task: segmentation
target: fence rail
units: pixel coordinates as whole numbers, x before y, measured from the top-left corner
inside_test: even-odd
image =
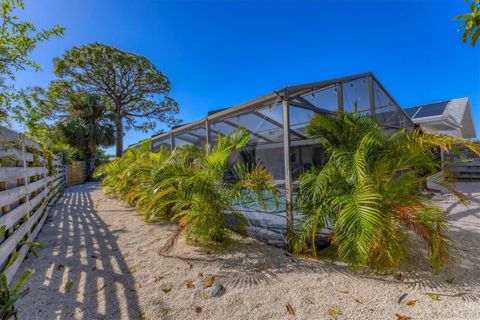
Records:
[[[49,204],[55,200],[60,190],[64,187],[66,180],[66,171],[65,166],[59,158],[55,156],[53,160],[47,160],[41,146],[21,134],[0,126],[0,227],[5,226],[7,231],[4,237],[0,239],[0,266],[5,266],[13,254],[18,254],[16,259],[5,271],[8,281],[11,281],[28,252],[29,247],[24,243],[34,241],[41,229],[48,214]]]

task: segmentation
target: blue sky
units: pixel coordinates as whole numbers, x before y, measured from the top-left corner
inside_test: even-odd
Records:
[[[208,110],[236,105],[286,85],[304,83],[369,71],[373,71],[402,107],[466,96],[470,97],[477,129],[480,123],[480,43],[475,49],[461,42],[461,34],[458,30],[459,23],[451,21],[454,16],[468,11],[468,5],[462,0],[436,1],[294,1],[184,1],[68,0],[26,0],[26,9],[21,16],[36,23],[39,27],[47,27],[57,23],[66,28],[66,36],[40,45],[32,57],[44,67],[44,72],[25,71],[19,74],[17,83],[19,87],[36,85],[45,86],[54,78],[52,71],[52,59],[60,56],[69,48],[93,42],[100,42],[146,56],[169,77],[172,84],[171,96],[178,101],[181,109],[179,117],[188,122],[205,116]],[[125,137],[125,145],[135,142],[151,134],[129,131]]]

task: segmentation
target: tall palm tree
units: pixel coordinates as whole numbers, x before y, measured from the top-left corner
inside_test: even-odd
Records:
[[[302,213],[302,219],[297,228],[297,235],[295,248],[296,252],[307,251],[316,254],[315,242],[320,228],[333,227],[332,242],[338,257],[354,267],[370,266],[379,269],[399,265],[407,249],[404,241],[409,233],[405,230],[412,230],[417,233],[429,249],[432,265],[437,272],[449,258],[448,245],[450,241],[446,235],[448,225],[444,212],[420,192],[429,175],[441,171],[441,166],[438,149],[450,151],[457,146],[465,146],[480,154],[480,148],[471,142],[453,137],[437,134],[426,134],[417,129],[413,131],[400,130],[394,133],[387,134],[381,124],[369,115],[341,113],[335,116],[317,115],[313,117],[306,131],[312,136],[320,139],[328,156],[327,164],[321,169],[313,169],[300,177],[300,187],[297,203]],[[465,197],[454,190],[452,184],[441,177],[435,181],[453,192],[461,201],[465,201]]]
[[[87,166],[87,176],[90,177],[91,173],[91,162],[97,155],[97,150],[99,146],[107,147],[115,144],[115,137],[114,114],[110,112],[100,96],[83,93],[76,93],[71,95],[67,108],[68,114],[67,118],[58,122],[57,126],[68,144],[83,150],[85,154]]]

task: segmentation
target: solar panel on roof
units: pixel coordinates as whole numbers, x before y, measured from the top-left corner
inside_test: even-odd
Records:
[[[447,106],[448,102],[449,101],[446,101],[442,102],[431,104],[424,106],[423,105],[414,116],[415,119],[426,117],[435,116],[443,114],[444,111]]]
[[[413,108],[408,108],[404,109],[405,113],[407,114],[409,118],[412,118],[418,110],[418,109],[422,107],[411,107]]]

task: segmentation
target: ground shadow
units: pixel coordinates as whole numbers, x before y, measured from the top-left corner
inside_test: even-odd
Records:
[[[30,294],[22,299],[18,306],[20,319],[69,319],[73,318],[92,319],[139,319],[140,309],[132,275],[116,242],[116,234],[121,230],[110,231],[105,223],[95,211],[95,206],[90,193],[98,187],[97,182],[68,188],[53,208],[38,239],[46,247],[39,252],[39,258],[29,256],[23,267],[36,269],[36,273],[29,282]]]

